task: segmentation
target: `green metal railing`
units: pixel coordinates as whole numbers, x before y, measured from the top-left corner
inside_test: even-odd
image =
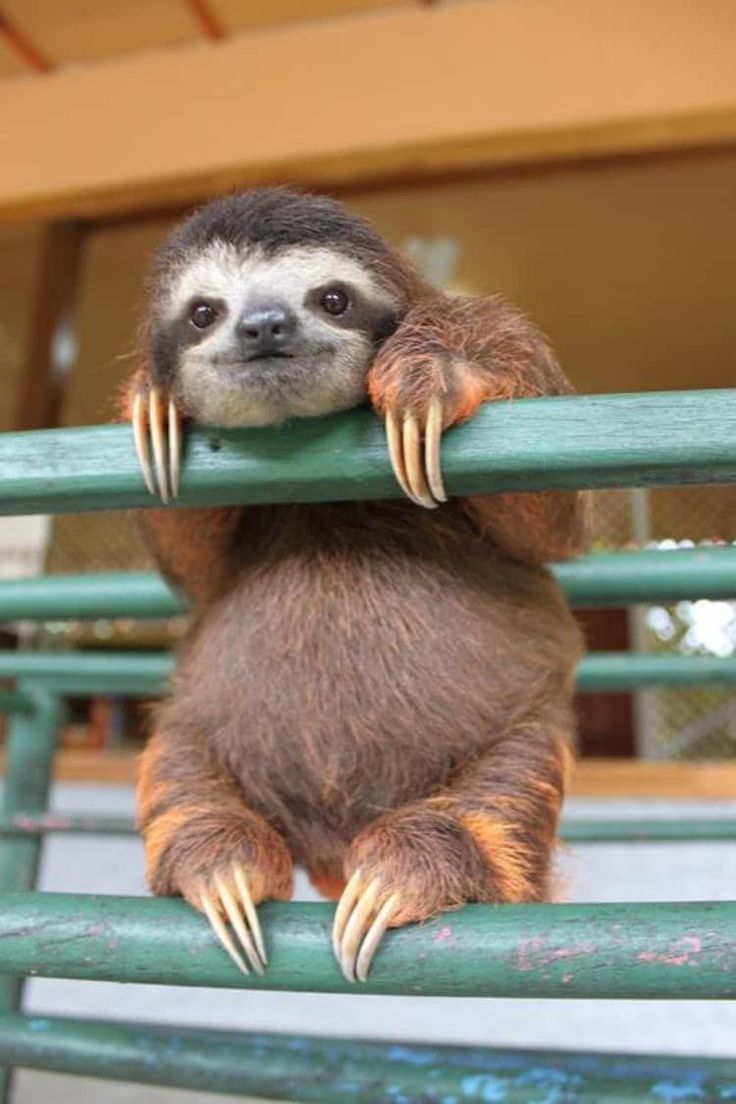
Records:
[[[615,843],[659,843],[736,841],[736,807],[733,817],[716,816],[696,817],[689,815],[679,819],[663,818],[583,818],[579,816],[561,822],[560,837],[564,842],[580,844]],[[66,834],[127,836],[136,834],[136,827],[132,818],[102,814],[24,813],[0,813],[0,836],[14,836],[21,837]]]
[[[68,695],[88,695],[100,693],[114,693],[120,695],[156,695],[161,693],[174,666],[173,657],[167,653],[152,652],[98,651],[91,650],[63,652],[0,652],[0,679],[19,678],[43,685],[53,692]],[[588,654],[579,664],[577,686],[581,692],[623,692],[654,686],[730,685],[736,682],[736,657],[684,656],[601,652]],[[8,712],[27,709],[27,703],[15,694],[6,707]]]
[[[180,901],[33,893],[41,840],[49,832],[130,833],[133,825],[124,817],[56,815],[46,811],[56,732],[69,694],[159,694],[172,667],[168,654],[92,652],[0,652],[0,710],[10,716],[0,840],[0,1059],[5,1064],[1,1098],[7,1100],[14,1065],[296,1101],[436,1102],[562,1100],[642,1100],[683,1099],[695,1084],[699,1099],[736,1099],[736,1061],[512,1052],[266,1036],[22,1016],[18,1013],[21,979],[26,976],[351,993],[328,952],[331,905],[264,905],[261,912],[271,951],[267,976],[243,978],[233,970],[201,917]],[[736,996],[736,902],[679,904],[472,906],[412,929],[389,933],[364,992],[488,996],[732,999]],[[443,441],[443,466],[450,493],[559,487],[668,485],[736,481],[736,392],[723,391],[540,400],[495,404]],[[199,431],[188,435],[182,505],[396,496],[380,424],[366,411],[266,431]],[[126,426],[0,435],[0,510],[7,514],[149,507]],[[595,606],[736,596],[736,548],[708,548],[674,552],[603,554],[552,567],[572,604]],[[0,620],[159,617],[186,612],[183,601],[153,575],[140,574],[17,580],[0,584]],[[732,684],[736,679],[735,659],[602,653],[586,656],[578,672],[578,689],[620,691],[655,685]],[[674,820],[566,820],[561,834],[571,842],[736,840],[736,816]]]
[[[549,565],[570,602],[575,607],[617,607],[639,603],[671,603],[686,598],[727,599],[736,594],[736,547],[700,547],[667,551],[599,553],[572,561]],[[172,591],[157,574],[145,572],[132,572],[38,577],[3,581],[0,585],[0,622],[21,619],[57,621],[91,619],[158,619],[187,613],[187,604],[183,597]]]
[[[636,999],[736,999],[736,901],[714,903],[517,905],[495,906],[472,905],[420,925],[391,932],[361,993],[428,996]],[[0,971],[14,969],[31,976],[226,988],[355,994],[355,986],[344,979],[331,951],[330,935],[334,906],[324,903],[265,904],[259,907],[269,951],[267,974],[233,975],[232,965],[199,916],[181,900],[64,894],[0,893]]]
[[[728,1060],[526,1051],[498,1051],[468,1047],[395,1044],[348,1039],[333,1040],[182,1028],[172,1029],[143,1024],[105,1024],[89,1021],[15,1016],[0,1017],[0,1036],[5,1054],[16,1065],[186,1089],[308,1104],[384,1104],[475,1104],[494,1100],[503,1104],[566,1104],[579,1101],[589,1104],[620,1104],[624,1101],[700,1101],[704,1104],[732,1099],[736,1073],[736,1062]]]
[[[736,392],[728,390],[535,399],[486,405],[470,422],[445,434],[441,457],[448,493],[456,495],[506,490],[669,485],[736,482]],[[362,410],[324,418],[296,421],[279,430],[199,430],[188,433],[180,505],[332,500],[399,497],[401,493],[391,472],[382,424],[369,412]],[[53,513],[153,506],[154,502],[144,488],[127,426],[118,425],[0,435],[0,514]]]

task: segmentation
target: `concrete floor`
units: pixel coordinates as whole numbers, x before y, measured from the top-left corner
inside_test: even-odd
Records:
[[[446,999],[231,992],[41,979],[28,983],[25,1006],[31,1012],[255,1030],[474,1044],[498,1047],[549,1047],[736,1057],[736,1005],[723,1002],[622,1002]],[[736,846],[726,843],[677,845],[593,845],[570,848],[559,863],[567,899],[580,901],[729,899],[734,897]],[[46,844],[40,888],[51,891],[139,894],[144,892],[142,848],[138,840],[55,837]],[[213,1104],[219,1097],[39,1073],[19,1071],[13,1104],[46,1104],[50,1102],[81,1104]],[[126,787],[62,786],[54,794],[55,809],[132,814],[134,793]],[[733,805],[578,801],[569,805],[569,812],[584,815],[707,815],[734,811]],[[297,895],[304,900],[314,898],[310,887],[302,880]]]

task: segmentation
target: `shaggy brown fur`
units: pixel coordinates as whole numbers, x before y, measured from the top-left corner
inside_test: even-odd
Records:
[[[180,893],[198,906],[198,890],[237,860],[247,868],[255,901],[290,896],[293,863],[305,865],[316,885],[334,898],[355,868],[403,898],[394,926],[472,901],[534,901],[544,899],[573,730],[570,696],[581,641],[573,619],[543,562],[579,553],[585,542],[587,496],[563,491],[454,499],[432,512],[404,500],[221,509],[146,510],[140,518],[162,570],[193,597],[197,618],[182,649],[171,694],[159,709],[155,734],[145,752],[138,796],[151,885],[158,894]],[[367,374],[366,391],[377,412],[422,410],[434,394],[443,398],[447,426],[472,417],[481,402],[502,398],[559,394],[571,390],[541,335],[521,314],[500,299],[453,299],[431,291],[413,274],[403,285],[411,305],[391,337],[382,343]],[[397,260],[391,277],[400,282],[406,266]],[[144,363],[134,386],[152,370]]]

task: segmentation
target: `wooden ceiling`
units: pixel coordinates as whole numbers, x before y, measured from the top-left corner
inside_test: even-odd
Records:
[[[2,0],[0,7],[0,79],[31,73],[41,73],[122,55],[229,37],[248,31],[326,18],[332,18],[389,8],[421,6],[421,0],[249,0],[126,0],[63,0]]]
[[[103,218],[112,214],[192,202],[232,188],[281,179],[324,188],[504,167],[736,144],[736,0],[477,0],[124,0],[0,0],[0,115],[3,125],[3,170],[0,174],[0,223],[32,218]]]

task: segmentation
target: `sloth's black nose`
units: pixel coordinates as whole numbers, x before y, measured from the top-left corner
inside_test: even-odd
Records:
[[[246,355],[251,358],[268,355],[287,354],[289,345],[296,331],[296,316],[285,307],[279,304],[270,304],[246,309],[236,327],[237,336]]]

